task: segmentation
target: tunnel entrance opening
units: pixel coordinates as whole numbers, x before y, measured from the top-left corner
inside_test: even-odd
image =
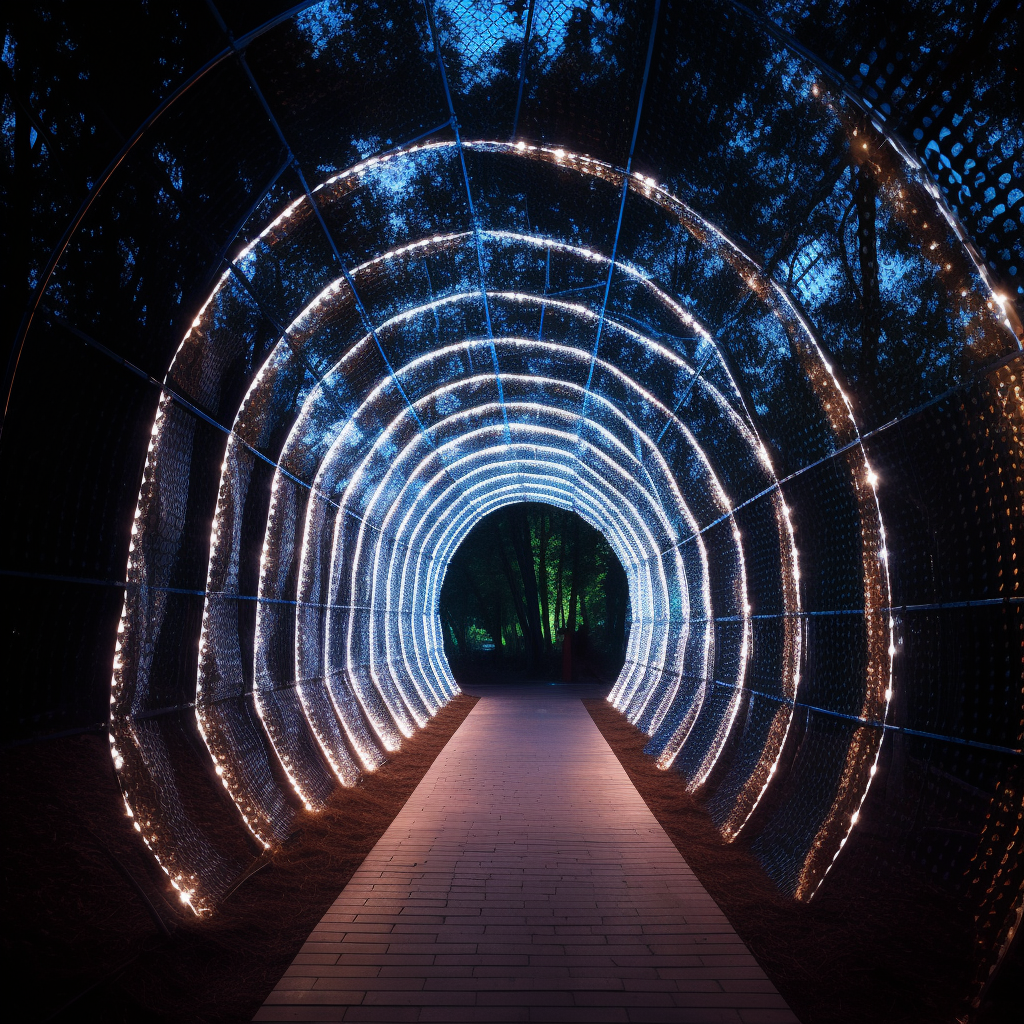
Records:
[[[612,683],[624,665],[631,614],[626,571],[603,533],[571,510],[536,502],[523,502],[503,507],[482,519],[467,534],[447,565],[439,606],[446,658],[459,684],[503,678],[573,681],[596,679]]]

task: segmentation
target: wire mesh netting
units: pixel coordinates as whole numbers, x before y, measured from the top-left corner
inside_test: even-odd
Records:
[[[1000,78],[968,98],[961,83],[976,63],[955,47],[945,64],[923,59],[896,18],[869,56],[842,49],[848,25],[807,28],[797,3],[755,14],[733,3],[328,3],[292,12],[223,5],[191,55],[152,97],[164,104],[101,178],[49,262],[28,246],[36,292],[23,326],[2,441],[11,675],[9,730],[18,737],[105,722],[129,815],[185,903],[207,913],[229,889],[239,865],[204,834],[197,808],[223,787],[252,838],[270,847],[287,837],[296,808],[316,809],[398,748],[458,692],[445,657],[437,605],[449,558],[477,521],[523,500],[572,510],[603,533],[626,573],[630,611],[625,663],[609,699],[650,737],[648,752],[701,794],[726,837],[745,835],[780,888],[810,899],[859,829],[887,841],[878,871],[926,871],[974,902],[979,919],[979,984],[1009,942],[1020,901],[1019,782],[1024,634],[1017,538],[1023,504],[1020,321],[995,279],[1017,281],[1018,129],[1008,116],[991,130],[978,103],[1011,87]]]

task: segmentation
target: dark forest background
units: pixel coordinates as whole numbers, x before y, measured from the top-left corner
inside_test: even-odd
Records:
[[[448,567],[439,604],[447,658],[457,677],[492,672],[548,679],[615,678],[623,664],[629,614],[629,600],[625,571],[602,534],[572,512],[537,503],[518,503],[498,510],[477,523],[457,549]]]

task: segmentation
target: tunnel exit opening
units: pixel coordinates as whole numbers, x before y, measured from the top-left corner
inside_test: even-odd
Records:
[[[459,683],[498,678],[575,681],[589,680],[614,681],[624,666],[631,616],[627,572],[604,534],[574,511],[539,502],[519,502],[490,513],[470,530],[448,563],[439,604],[445,657]]]

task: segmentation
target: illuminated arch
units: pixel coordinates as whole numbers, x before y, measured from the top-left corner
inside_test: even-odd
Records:
[[[752,255],[654,179],[551,146],[468,141],[415,146],[360,163],[312,190],[327,212],[386,174],[395,210],[422,168],[472,152],[500,178],[510,166],[534,168],[561,188],[606,187],[634,199],[664,232],[700,249],[710,274],[743,296],[754,338],[742,362],[689,305],[655,282],[655,273],[586,244],[490,225],[418,236],[321,283],[255,371],[227,438],[211,532],[196,687],[196,717],[218,774],[252,834],[267,847],[282,840],[291,799],[316,810],[337,782],[348,786],[394,751],[457,692],[438,637],[437,604],[448,559],[475,521],[508,503],[533,499],[576,511],[605,534],[626,569],[632,612],[626,663],[609,699],[648,734],[660,767],[681,769],[694,789],[716,778],[721,827],[731,839],[743,829],[776,776],[796,706],[803,650],[800,561],[792,511],[762,432],[764,392],[750,393],[750,382],[785,365],[789,397],[806,417],[809,455],[841,466],[836,486],[856,535],[862,626],[854,639],[865,667],[855,722],[884,722],[892,695],[893,639],[886,540],[876,488],[851,399],[800,304]],[[249,301],[236,273],[227,272],[197,315],[168,370],[139,496],[127,577],[144,595],[168,586],[159,553],[181,533],[176,508],[160,499],[186,471],[190,429],[174,399],[179,381],[200,396],[221,349],[243,342],[218,333],[229,308]],[[181,825],[159,809],[161,786],[130,709],[148,674],[146,635],[160,622],[160,601],[125,601],[112,686],[112,746],[129,807],[144,805],[146,841],[197,910],[213,906],[218,889],[199,852],[182,841]],[[871,783],[883,733],[861,728],[842,751],[837,793],[798,869],[800,895],[811,895],[843,846]],[[258,573],[251,716],[237,699],[248,671],[238,641],[239,554],[255,475],[271,474]],[[234,260],[250,277],[319,217],[303,196],[288,205]],[[748,664],[771,648],[777,695],[748,695]],[[778,633],[767,642],[754,637],[752,601],[772,607]],[[773,566],[749,581],[743,521],[756,533],[757,552]],[[548,293],[551,259],[574,286],[572,298]],[[423,270],[428,259],[443,261],[448,278],[440,296]],[[758,724],[733,737],[740,708],[757,700]],[[627,290],[610,303],[613,277]],[[717,769],[731,738],[738,749]],[[132,649],[130,670],[119,652]]]

